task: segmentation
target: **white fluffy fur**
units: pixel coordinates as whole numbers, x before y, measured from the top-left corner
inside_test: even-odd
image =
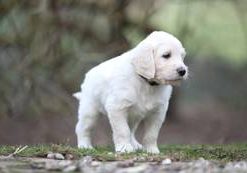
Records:
[[[178,75],[177,69],[183,67],[187,72],[187,68],[183,62],[185,51],[180,42],[173,36],[167,33],[160,31],[155,31],[135,47],[131,50],[119,56],[104,62],[93,68],[87,73],[80,92],[73,94],[79,101],[78,118],[78,122],[76,126],[76,131],[78,143],[78,147],[83,148],[92,148],[91,139],[90,135],[98,116],[102,114],[107,115],[112,129],[115,148],[115,152],[131,152],[139,149],[143,149],[151,153],[159,153],[157,142],[158,134],[164,120],[172,90],[172,85],[187,77],[187,73],[182,77]],[[144,120],[143,139],[141,144],[135,139],[135,132],[141,120]],[[147,80],[156,82],[160,84],[153,86],[149,84]],[[171,57],[167,58],[162,57],[162,55],[170,53]],[[139,76],[143,76],[146,80]]]

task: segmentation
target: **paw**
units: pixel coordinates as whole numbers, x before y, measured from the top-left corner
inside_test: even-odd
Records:
[[[127,153],[134,152],[135,151],[134,147],[129,143],[125,143],[127,144],[117,144],[115,147],[115,151],[119,153]]]
[[[143,146],[135,139],[133,139],[132,142],[132,146],[133,146],[135,150],[142,150],[143,148]]]
[[[151,147],[146,147],[145,149],[148,153],[155,154],[159,154],[160,152],[157,146],[149,146]]]
[[[85,149],[94,149],[92,145],[91,144],[81,143],[79,145],[78,143],[78,148]]]

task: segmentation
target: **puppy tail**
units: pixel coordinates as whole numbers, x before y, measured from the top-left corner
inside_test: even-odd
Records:
[[[77,92],[72,95],[77,99],[80,100],[81,96],[81,92]]]

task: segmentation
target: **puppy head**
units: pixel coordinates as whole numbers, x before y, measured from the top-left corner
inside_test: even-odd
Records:
[[[146,39],[139,43],[135,49],[135,56],[133,59],[133,64],[137,73],[142,76],[150,80],[155,81],[162,84],[168,84],[175,85],[179,84],[181,80],[186,79],[188,75],[188,68],[184,63],[185,51],[180,41],[173,36],[165,32],[159,31],[155,31],[149,35]]]

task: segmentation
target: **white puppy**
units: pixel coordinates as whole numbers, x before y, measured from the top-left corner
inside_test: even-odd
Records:
[[[87,73],[80,92],[73,94],[79,100],[78,121],[76,127],[76,131],[78,143],[78,147],[83,148],[92,148],[91,139],[91,130],[93,129],[98,116],[102,114],[107,115],[112,129],[115,148],[115,152],[132,152],[138,149],[143,149],[151,153],[159,153],[157,142],[158,134],[164,120],[172,90],[171,85],[175,85],[188,76],[187,68],[184,63],[185,51],[180,41],[173,36],[165,32],[159,31],[155,31],[131,50],[119,56],[104,62],[93,68]],[[141,144],[135,139],[135,132],[141,120],[144,120],[143,139]]]

